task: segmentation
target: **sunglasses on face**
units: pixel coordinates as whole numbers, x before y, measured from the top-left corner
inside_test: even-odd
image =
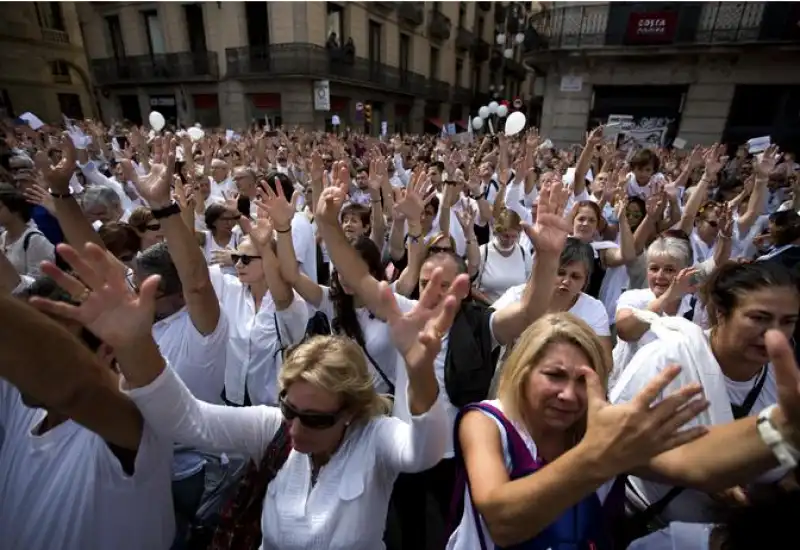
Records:
[[[452,248],[445,246],[433,245],[435,246],[430,246],[428,249],[428,253],[431,254],[435,254],[445,252],[451,252]]]
[[[246,266],[250,264],[253,260],[261,259],[261,256],[253,255],[231,254],[231,258],[233,263],[235,264],[241,261],[242,265]]]
[[[159,230],[162,228],[161,227],[160,223],[156,222],[157,223],[150,223],[146,225],[145,226],[145,231],[150,231],[154,232]]]
[[[705,221],[710,227],[715,229],[719,227],[719,222],[715,220],[705,220]]]
[[[321,430],[330,428],[337,423],[342,411],[331,413],[310,412],[306,413],[299,411],[286,401],[285,394],[281,394],[279,398],[279,405],[282,415],[288,423],[297,418],[305,428]]]

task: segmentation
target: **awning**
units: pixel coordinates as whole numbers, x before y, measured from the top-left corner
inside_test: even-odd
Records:
[[[441,119],[435,118],[429,118],[428,120],[427,118],[427,122],[441,129],[444,125]]]

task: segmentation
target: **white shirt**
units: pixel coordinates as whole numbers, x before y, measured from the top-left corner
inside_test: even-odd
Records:
[[[317,282],[317,262],[316,241],[314,229],[306,216],[301,212],[296,212],[293,217],[291,224],[292,234],[292,242],[300,270],[313,281]]]
[[[172,446],[170,441],[156,436],[145,422],[132,477],[124,472],[118,459],[98,435],[69,419],[40,436],[32,433],[46,417],[46,410],[27,408],[22,402],[18,390],[0,378],[0,430],[6,433],[0,450],[0,528],[3,548],[31,550],[118,550],[167,550],[172,543],[175,526],[170,481]]]
[[[450,537],[446,546],[446,550],[477,550],[481,548],[478,532],[479,527],[475,524],[475,520],[470,493],[468,487],[464,488],[464,510],[459,525]],[[509,451],[508,437],[500,421],[485,411],[480,411],[495,422],[500,434],[503,450],[504,462],[509,476],[513,468]],[[538,456],[536,444],[523,426],[512,421],[512,425],[514,426],[534,459]],[[602,503],[608,495],[615,481],[614,478],[600,486],[596,492],[598,497]],[[489,530],[479,513],[482,534],[487,548],[495,548]],[[499,400],[485,401],[503,412],[502,406]]]
[[[399,472],[418,472],[433,467],[441,458],[447,424],[446,416],[438,400],[427,413],[408,422],[381,416],[350,427],[340,447],[320,471],[315,485],[311,484],[311,461],[309,456],[292,450],[286,462],[269,485],[262,512],[263,550],[373,550],[385,548],[382,541],[390,495]],[[282,421],[280,410],[265,406],[236,408],[215,406],[193,399],[170,369],[166,370],[148,386],[131,391],[130,395],[147,419],[157,425],[160,432],[184,444],[215,451],[243,453],[258,464]],[[408,393],[405,384],[397,392]]]
[[[610,326],[608,316],[602,302],[582,292],[575,304],[570,308],[568,312],[581,319],[589,325],[598,336],[610,336]],[[496,301],[492,304],[492,308],[497,311],[513,303],[521,301],[525,288],[525,284],[521,284],[510,288]]]
[[[633,172],[629,172],[627,176],[626,190],[628,197],[638,197],[646,201],[655,191],[659,183],[666,183],[666,178],[661,172],[653,174],[647,184],[643,186],[639,185]]]
[[[41,262],[46,260],[53,262],[55,258],[55,247],[39,230],[32,218],[28,223],[24,233],[16,240],[8,243],[8,234],[4,230],[0,235],[0,248],[20,275],[39,276]],[[35,233],[29,238],[27,251],[24,247],[26,238],[30,233]]]
[[[398,371],[405,368],[402,356],[392,341],[388,324],[374,316],[367,308],[361,307],[354,310],[361,329],[366,350],[374,363],[365,354],[365,358],[372,372],[373,385],[378,393],[389,393],[390,389],[377,369],[380,369],[392,385],[396,385],[396,376]],[[322,298],[316,310],[323,312],[332,324],[336,317],[329,287],[321,286]],[[415,301],[395,293],[395,299],[402,313],[407,313],[413,308]]]
[[[231,177],[227,177],[223,182],[216,182],[212,176],[208,176],[210,187],[210,196],[223,201],[226,199],[226,195],[230,195],[232,193],[237,192],[238,188],[235,182]]]
[[[524,250],[518,243],[507,257],[501,254],[494,244],[490,242],[479,247],[480,255],[480,263],[478,279],[479,289],[492,302],[500,298],[506,290],[517,285],[524,285],[530,276],[532,268],[532,255]]]
[[[664,341],[656,340],[641,348],[626,368],[635,369],[637,373],[621,391],[619,397],[614,403],[629,402],[659,373],[672,364],[682,364],[683,368],[698,369],[700,366],[686,365],[681,353]],[[686,489],[670,503],[660,517],[663,521],[712,522],[713,501],[704,493],[694,490]],[[777,389],[773,366],[769,364],[766,378],[762,388],[750,411],[749,416],[756,416],[760,411],[777,402]],[[638,493],[650,504],[664,497],[672,487],[630,476],[630,480]],[[723,375],[730,403],[741,404],[758,379],[758,375],[751,380],[743,382],[733,381]],[[780,478],[787,470],[777,468],[761,476],[760,480],[771,482]],[[662,396],[678,390],[671,384],[662,392]],[[698,425],[698,420],[694,419],[685,424],[684,429]],[[721,369],[716,360],[714,365],[703,365],[704,370],[715,367]],[[712,358],[714,353],[709,350],[709,354]]]
[[[214,238],[211,231],[201,231],[205,236],[204,245],[202,249],[207,264],[211,265],[214,258],[213,251],[235,251],[239,243],[244,236],[238,226],[232,232],[228,243],[224,246],[219,245]],[[223,273],[235,276],[237,272],[235,266],[220,266]]]
[[[281,349],[300,342],[304,336],[309,317],[307,303],[296,292],[291,306],[281,311],[276,311],[270,292],[263,297],[259,311],[255,311],[255,303],[249,288],[242,284],[237,277],[223,274],[217,266],[210,266],[209,271],[211,280],[220,301],[221,307],[229,321],[229,332],[226,355],[225,386],[226,398],[234,403],[243,404],[246,390],[253,404],[277,404],[277,374],[282,362]]]

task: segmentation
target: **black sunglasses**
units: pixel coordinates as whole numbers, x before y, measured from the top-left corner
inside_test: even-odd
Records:
[[[161,224],[157,222],[155,223],[150,223],[146,225],[145,226],[145,230],[148,231],[153,231],[153,232],[157,231],[161,229]]]
[[[445,252],[452,252],[452,248],[448,247],[440,246],[438,246],[434,245],[436,246],[431,246],[427,249],[429,254],[433,254]]]
[[[341,410],[333,413],[307,412],[300,412],[286,401],[284,392],[279,397],[279,407],[284,418],[288,423],[297,418],[307,428],[320,430],[329,428],[336,424],[341,415]]]
[[[720,223],[715,220],[705,220],[708,225],[712,228],[718,228]]]
[[[247,266],[253,261],[257,259],[261,259],[261,256],[253,255],[249,255],[231,254],[231,258],[233,263],[235,264],[241,261],[242,265]]]

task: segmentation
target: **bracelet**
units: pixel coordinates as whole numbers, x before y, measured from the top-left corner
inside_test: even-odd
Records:
[[[283,230],[277,229],[275,229],[276,232],[280,234],[285,234],[290,233],[292,229],[290,224],[290,226],[289,227]]]
[[[154,219],[158,220],[170,217],[177,214],[180,214],[181,210],[179,204],[174,201],[171,204],[165,207],[156,209],[150,209]]]
[[[64,199],[71,198],[72,194],[71,190],[67,193],[62,193],[56,192],[51,189],[48,189],[50,196],[57,199]]]
[[[408,234],[407,236],[411,241],[412,243],[417,244],[419,241],[421,237],[421,235],[414,235]]]
[[[768,446],[775,456],[781,466],[791,468],[797,467],[800,452],[785,440],[783,436],[773,423],[772,418],[772,414],[778,405],[772,405],[762,410],[758,415],[757,428],[760,436],[763,442]]]

